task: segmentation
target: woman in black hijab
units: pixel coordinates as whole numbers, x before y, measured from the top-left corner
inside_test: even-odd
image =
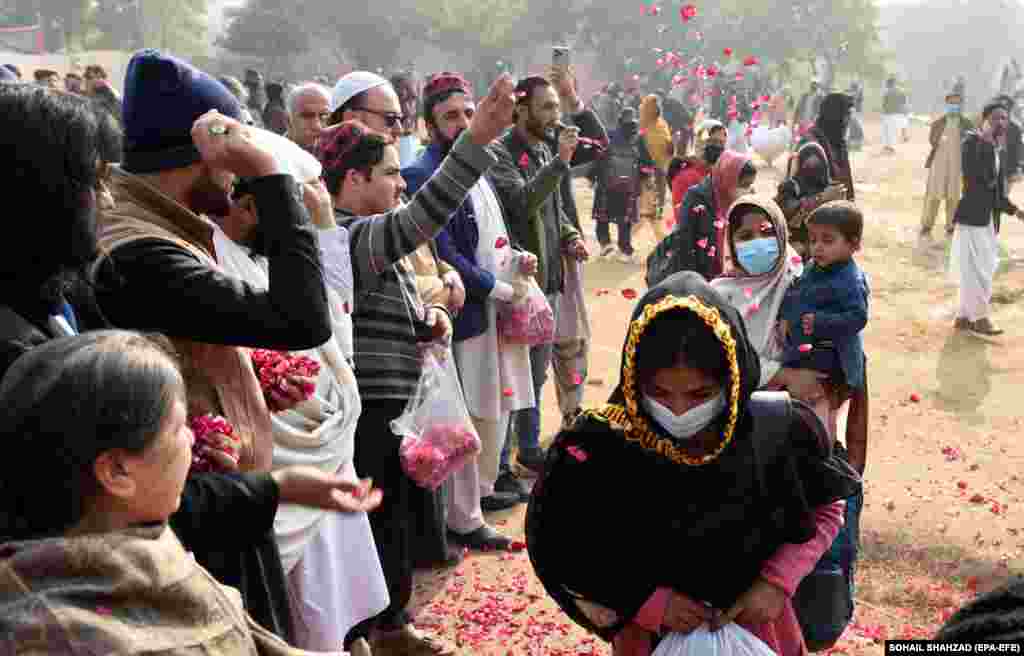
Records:
[[[823,99],[815,125],[809,130],[801,145],[814,141],[821,146],[827,155],[831,176],[833,180],[846,186],[846,200],[855,201],[855,195],[847,141],[846,137],[849,125],[851,112],[854,105],[854,98],[844,93],[830,93]]]
[[[751,398],[760,380],[760,365],[739,313],[695,272],[673,275],[646,293],[634,310],[623,353],[620,383],[606,406],[583,413],[571,428],[560,433],[550,451],[545,470],[533,490],[526,520],[527,545],[534,569],[550,595],[575,622],[616,644],[616,653],[645,653],[661,629],[687,633],[706,621],[715,626],[736,620],[781,654],[797,654],[804,647],[790,599],[794,589],[831,542],[839,528],[842,500],[860,491],[860,477],[832,453],[824,429],[808,406],[783,396]],[[802,571],[772,572],[772,565],[791,544],[801,552]],[[594,525],[609,525],[612,530],[593,540]]]

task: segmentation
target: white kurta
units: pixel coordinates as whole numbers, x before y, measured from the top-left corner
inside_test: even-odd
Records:
[[[998,238],[992,222],[985,226],[973,226],[957,223],[951,250],[951,272],[959,285],[959,307],[958,316],[972,322],[989,316],[994,277],[999,265]]]
[[[284,570],[288,576],[289,593],[297,632],[297,646],[306,650],[337,651],[352,626],[381,612],[389,605],[389,594],[366,513],[345,514],[287,504],[280,505],[273,524]],[[350,343],[352,337],[339,334],[351,329],[351,323],[341,321],[346,315],[343,302],[331,288],[327,290],[334,334],[322,347],[303,353],[321,363],[313,397],[286,412],[271,414],[274,442],[273,467],[277,469],[294,465],[308,465],[341,475],[354,483],[357,479],[353,463],[354,433],[362,409],[355,378],[340,343]],[[219,262],[226,271],[248,282],[256,289],[268,289],[270,280],[266,271],[249,256],[248,252],[217,229],[213,238]]]
[[[462,382],[466,403],[482,442],[482,452],[478,458],[480,495],[486,496],[493,493],[493,485],[498,473],[498,463],[504,443],[509,414],[515,410],[534,407],[536,403],[533,386],[528,345],[503,343],[497,331],[497,309],[493,299],[486,302],[487,328],[483,334],[453,344],[453,351]],[[490,184],[484,177],[469,191],[478,226],[479,239],[476,256],[478,266],[494,274],[498,280],[511,283],[515,277],[518,261],[508,246],[496,248],[499,239],[509,241],[500,205]]]

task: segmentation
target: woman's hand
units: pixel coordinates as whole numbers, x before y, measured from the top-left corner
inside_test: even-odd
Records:
[[[828,374],[808,369],[795,369],[785,368],[779,372],[784,376],[781,381],[792,396],[802,401],[813,404],[825,397],[826,393],[821,381],[828,380]]]
[[[713,609],[686,596],[672,591],[667,604],[662,626],[672,631],[683,634],[687,634],[698,628],[702,624],[711,622],[714,614]]]
[[[372,479],[364,479],[358,482],[351,482],[312,466],[293,466],[276,471],[271,474],[278,486],[280,502],[349,513],[360,512],[369,512],[377,508],[381,503],[383,494],[381,490],[372,487]]]
[[[519,254],[519,260],[518,264],[520,274],[528,276],[532,276],[536,275],[538,268],[538,261],[536,256],[528,252],[523,252]]]
[[[782,589],[762,578],[758,578],[749,590],[743,594],[727,612],[715,618],[711,624],[712,631],[716,631],[727,624],[734,621],[744,624],[751,625],[772,622],[782,614],[787,600],[787,595]]]

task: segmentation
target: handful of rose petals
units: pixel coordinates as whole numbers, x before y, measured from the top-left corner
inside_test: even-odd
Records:
[[[415,482],[422,487],[433,490],[440,486],[452,473],[460,469],[481,450],[481,443],[475,431],[466,424],[457,422],[432,423],[418,436],[407,435],[402,441],[399,453],[403,471]]]
[[[272,391],[279,395],[288,395],[288,386],[293,385],[289,377],[296,376],[314,378],[319,374],[320,364],[309,357],[292,355],[282,352],[264,349],[255,349],[251,355],[252,363],[269,409],[273,412],[278,412],[284,409],[274,397]],[[315,385],[307,382],[301,384],[301,390],[305,399],[311,398],[315,390]]]
[[[194,433],[191,470],[198,472],[219,472],[223,473],[237,471],[240,455],[241,441],[234,433],[232,425],[223,417],[208,414],[190,417],[188,426]]]

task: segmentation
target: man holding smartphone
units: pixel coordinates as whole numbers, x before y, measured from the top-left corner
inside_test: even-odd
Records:
[[[572,167],[588,163],[596,157],[606,139],[603,127],[593,112],[584,108],[577,95],[573,78],[560,66],[553,66],[549,77],[531,76],[520,80],[517,88],[516,125],[492,146],[498,162],[487,175],[502,201],[514,245],[538,256],[537,282],[546,295],[558,321],[556,371],[562,414],[574,414],[581,401],[582,385],[586,377],[586,341],[589,331],[582,296],[582,282],[578,265],[589,256],[579,225],[569,172]],[[518,435],[518,463],[529,469],[538,470],[543,467],[545,455],[539,444],[540,428],[540,409],[536,407],[517,411],[510,422],[509,436]],[[531,366],[536,397],[540,396],[555,346],[547,344],[531,348]],[[506,440],[501,460],[502,473],[494,487],[497,492],[515,492],[525,500],[526,490],[512,475],[509,466],[510,440]],[[566,310],[572,313],[565,322],[557,316],[563,308],[563,293],[571,295],[574,302]],[[583,149],[578,148],[581,129],[590,140]],[[563,113],[570,116],[574,126],[566,127],[562,124]]]

